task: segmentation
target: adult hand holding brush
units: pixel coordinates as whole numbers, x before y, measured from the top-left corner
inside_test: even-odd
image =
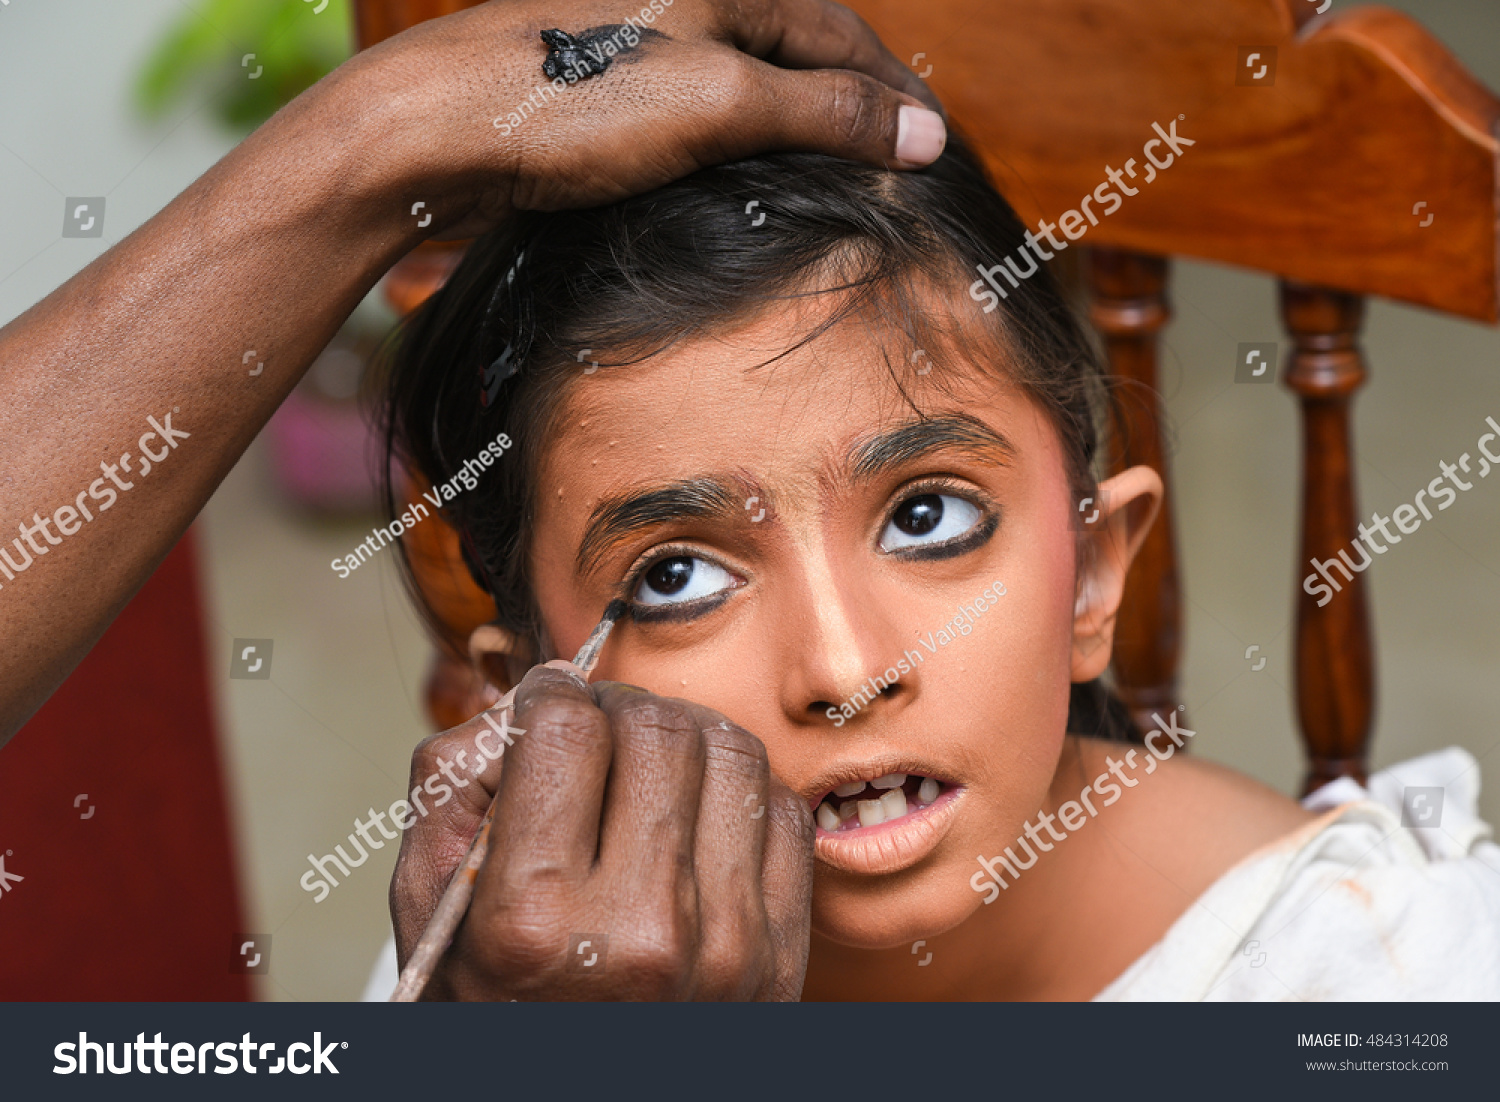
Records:
[[[520,735],[450,800],[415,822],[405,833],[390,896],[403,982],[426,999],[615,1000],[798,999],[808,956],[813,859],[813,823],[807,804],[770,774],[765,749],[755,737],[707,708],[616,683],[587,684],[585,671],[569,662],[555,661],[532,669],[497,710]],[[471,746],[485,721],[477,719],[424,741],[413,756],[412,783],[418,785]],[[466,913],[443,907],[493,801],[486,856],[473,879]],[[425,930],[453,934],[451,948],[414,970],[410,960]]]

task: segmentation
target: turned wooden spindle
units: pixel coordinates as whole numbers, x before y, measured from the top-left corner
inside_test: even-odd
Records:
[[[1105,247],[1088,251],[1087,278],[1091,294],[1090,317],[1104,340],[1112,372],[1128,382],[1117,388],[1111,414],[1111,474],[1140,463],[1159,472],[1168,489],[1162,507],[1131,569],[1116,626],[1113,665],[1117,690],[1141,733],[1157,727],[1151,716],[1177,707],[1181,622],[1176,544],[1168,464],[1163,440],[1157,380],[1158,335],[1171,316],[1165,290],[1169,266],[1167,259]]]
[[[1344,775],[1364,781],[1374,705],[1373,649],[1363,572],[1347,569],[1339,554],[1343,550],[1351,567],[1367,562],[1356,546],[1357,514],[1350,416],[1351,397],[1367,376],[1357,337],[1365,313],[1363,296],[1283,281],[1280,293],[1282,318],[1295,343],[1283,371],[1283,382],[1300,397],[1303,427],[1303,486],[1301,549],[1296,565],[1297,605],[1295,684],[1298,719],[1310,762],[1304,792]],[[1316,587],[1326,584],[1324,573],[1339,587],[1330,598]],[[1314,560],[1325,565],[1322,574],[1313,565]]]

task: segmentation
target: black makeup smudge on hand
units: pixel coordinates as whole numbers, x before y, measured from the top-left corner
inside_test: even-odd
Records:
[[[604,72],[612,61],[618,58],[628,62],[636,60],[631,54],[639,49],[648,40],[669,38],[660,32],[650,28],[641,28],[628,24],[607,24],[589,28],[573,36],[559,29],[545,29],[540,32],[542,40],[550,48],[542,66],[544,75],[550,80],[565,77],[570,69],[578,74],[577,79],[583,79]],[[616,53],[612,56],[604,48],[605,42],[612,42]],[[633,45],[625,36],[627,31],[637,40]]]

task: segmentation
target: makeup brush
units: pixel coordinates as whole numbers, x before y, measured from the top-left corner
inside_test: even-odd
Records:
[[[496,808],[497,791],[470,846],[463,864],[456,870],[405,967],[389,1002],[412,1002],[419,998],[468,909],[479,870],[487,856],[489,836]],[[622,599],[614,599],[607,607],[601,619],[573,660],[586,679],[597,663],[602,648],[614,625],[627,607]],[[511,708],[515,692],[514,687],[494,706],[502,711]]]

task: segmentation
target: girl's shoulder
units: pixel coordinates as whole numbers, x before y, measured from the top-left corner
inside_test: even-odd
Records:
[[[1118,780],[1122,793],[1112,806],[1111,826],[1127,840],[1151,841],[1152,851],[1180,882],[1207,885],[1247,855],[1305,826],[1317,816],[1296,800],[1236,770],[1178,751],[1163,760],[1138,746],[1080,738],[1077,743],[1088,773],[1107,772]]]

